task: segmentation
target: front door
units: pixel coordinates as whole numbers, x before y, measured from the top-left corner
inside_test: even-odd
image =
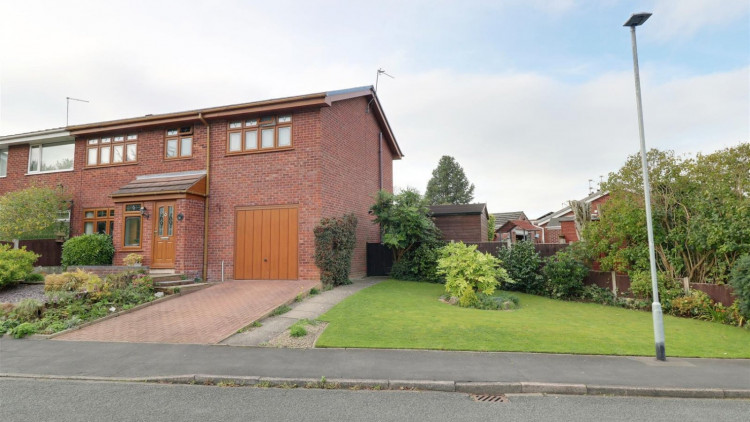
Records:
[[[157,202],[155,207],[154,224],[154,241],[152,253],[152,268],[174,268],[175,258],[175,248],[174,239],[176,227],[175,208],[175,201]]]

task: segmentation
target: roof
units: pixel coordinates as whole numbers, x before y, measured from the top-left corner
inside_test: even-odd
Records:
[[[175,124],[183,124],[203,123],[211,119],[224,119],[253,113],[276,112],[283,112],[308,108],[323,107],[329,107],[335,102],[361,97],[369,100],[366,112],[372,113],[379,124],[387,144],[394,155],[394,159],[401,159],[403,155],[394,135],[377,96],[372,86],[362,86],[353,88],[244,103],[161,114],[148,114],[144,116],[106,121],[69,126],[64,128],[41,131],[0,137],[0,144],[11,143],[5,141],[16,140],[12,143],[28,143],[37,133],[56,132],[64,132],[71,140],[73,136],[94,134],[118,130],[151,127]]]
[[[0,136],[0,145],[7,145],[22,144],[38,142],[47,142],[66,141],[73,140],[74,138],[69,131],[64,128],[55,128],[53,129],[49,129],[23,133],[3,136]]]
[[[527,231],[541,231],[542,228],[533,225],[530,221],[526,220],[509,220],[496,230],[502,233],[508,232],[512,230],[513,228],[517,227]]]
[[[205,196],[205,171],[193,171],[176,173],[137,176],[136,179],[122,187],[111,195],[113,198],[120,197],[151,195],[156,195],[170,193],[184,194],[188,193]]]
[[[496,229],[500,227],[508,221],[512,220],[521,219],[527,219],[523,211],[514,211],[516,212],[492,213],[495,217],[495,227]]]
[[[543,216],[539,219],[533,222],[537,225],[547,225],[551,228],[553,226],[552,221],[559,218],[572,211],[571,207],[569,205],[551,214]],[[582,201],[586,203],[590,203],[610,193],[607,191],[598,191],[591,194],[582,200]]]
[[[457,215],[478,215],[483,213],[488,216],[485,203],[481,203],[477,204],[459,204],[437,205],[429,206],[431,212],[434,216]]]

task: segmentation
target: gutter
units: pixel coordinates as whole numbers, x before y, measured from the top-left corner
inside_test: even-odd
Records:
[[[207,282],[208,261],[207,263],[208,251],[208,235],[210,188],[210,148],[211,144],[210,139],[210,126],[203,116],[201,112],[198,113],[198,118],[205,126],[207,131],[206,138],[206,184],[205,195],[206,199],[204,203],[204,229],[203,252],[203,257],[202,278],[203,282]]]

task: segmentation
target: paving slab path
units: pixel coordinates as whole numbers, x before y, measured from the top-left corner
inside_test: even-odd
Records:
[[[250,281],[228,281],[170,300],[159,303],[55,337],[54,340],[98,341],[105,342],[216,344],[230,336],[238,330],[268,314],[277,307],[292,300],[299,294],[306,294],[312,287],[319,286],[319,281],[287,280],[254,280]]]
[[[369,278],[352,280],[352,284],[338,287],[307,298],[303,301],[291,305],[292,310],[282,315],[267,318],[262,321],[262,326],[237,334],[225,339],[220,343],[235,346],[256,346],[263,345],[279,335],[300,319],[314,320],[344,299],[357,292],[387,279],[387,277],[367,277]]]

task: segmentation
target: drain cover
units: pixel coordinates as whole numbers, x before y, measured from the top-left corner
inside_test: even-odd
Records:
[[[508,402],[508,400],[506,396],[502,395],[484,395],[472,394],[471,396],[474,401],[479,402]]]

